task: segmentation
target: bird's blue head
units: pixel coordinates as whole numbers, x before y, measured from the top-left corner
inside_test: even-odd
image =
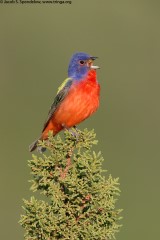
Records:
[[[68,77],[71,77],[75,79],[75,80],[79,80],[84,78],[88,73],[91,69],[96,69],[100,68],[97,66],[93,66],[93,61],[98,57],[94,57],[88,54],[82,52],[78,52],[73,55],[70,61],[68,71]]]

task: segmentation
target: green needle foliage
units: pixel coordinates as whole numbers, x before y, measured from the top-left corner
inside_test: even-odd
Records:
[[[100,152],[97,154],[91,150],[92,146],[97,143],[94,131],[89,131],[86,129],[83,131],[73,129],[72,131],[65,131],[63,140],[59,135],[53,138],[50,132],[48,141],[40,141],[38,145],[48,148],[47,154],[40,154],[40,156],[32,155],[33,159],[29,161],[29,165],[33,177],[31,190],[38,191],[45,196],[45,200],[40,200],[33,197],[29,200],[24,200],[24,213],[21,217],[20,223],[25,230],[25,240],[52,240],[57,239],[70,240],[103,240],[115,238],[115,233],[118,232],[120,227],[119,222],[121,210],[115,210],[116,199],[120,192],[119,187],[118,178],[113,179],[111,175],[106,179],[103,173],[107,171],[102,170],[102,165],[103,159]]]

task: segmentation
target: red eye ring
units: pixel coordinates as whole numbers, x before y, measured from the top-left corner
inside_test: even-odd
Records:
[[[80,65],[84,65],[85,63],[85,61],[81,60],[79,61]]]

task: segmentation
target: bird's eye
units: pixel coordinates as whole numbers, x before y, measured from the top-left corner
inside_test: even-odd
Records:
[[[80,65],[84,65],[85,61],[81,60],[79,61]]]

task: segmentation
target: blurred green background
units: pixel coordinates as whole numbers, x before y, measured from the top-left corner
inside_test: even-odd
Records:
[[[17,239],[23,239],[23,231],[17,222],[21,213],[22,197],[28,198],[33,194],[29,190],[30,185],[27,181],[30,177],[27,161],[32,156],[28,151],[28,146],[39,134],[58,87],[66,76],[68,63],[72,54],[77,51],[83,51],[99,57],[96,62],[101,68],[98,72],[98,78],[101,85],[101,104],[98,112],[92,117],[80,125],[81,130],[86,127],[90,129],[95,128],[99,142],[97,149],[101,150],[105,159],[105,166],[114,177],[120,177],[121,188],[122,192],[117,206],[124,209],[123,227],[117,236],[118,240],[131,239],[158,239],[160,234],[159,221],[160,207],[160,176],[159,172],[160,164],[160,106],[160,66],[159,62],[160,56],[160,1],[137,0],[133,1],[117,0],[112,1],[104,0],[73,0],[72,5],[33,5],[0,4],[0,107],[1,111],[0,118],[0,145],[1,149],[0,156],[0,207],[1,211],[0,218],[0,239],[10,240]]]

